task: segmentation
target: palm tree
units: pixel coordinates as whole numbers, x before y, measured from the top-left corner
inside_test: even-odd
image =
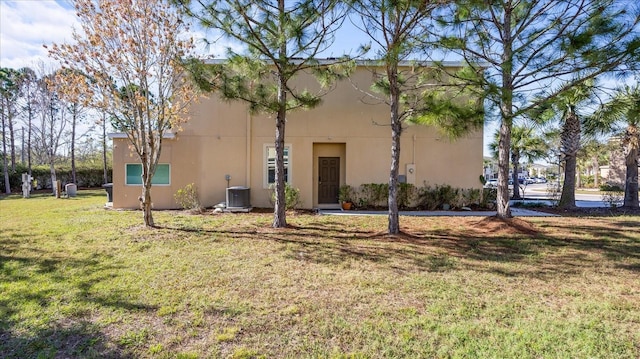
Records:
[[[589,174],[589,168],[593,173],[594,181],[593,186],[598,189],[599,185],[599,170],[600,164],[608,160],[609,151],[607,149],[608,145],[599,141],[595,138],[589,138],[581,147],[581,149],[578,154],[578,165],[581,167]],[[578,181],[580,178],[578,175]]]
[[[537,120],[543,123],[559,122],[561,126],[560,134],[559,153],[564,162],[564,179],[562,189],[562,193],[558,205],[559,208],[575,208],[575,202],[576,178],[577,159],[578,153],[581,147],[582,124],[584,117],[581,113],[581,109],[586,108],[593,102],[596,89],[594,80],[590,80],[582,83],[563,93],[537,110],[534,115]]]
[[[633,86],[627,86],[617,90],[610,101],[600,106],[588,120],[587,125],[588,133],[612,134],[621,133],[623,151],[625,156],[626,171],[625,192],[623,207],[628,208],[639,208],[638,183],[638,170],[640,151],[640,88],[637,84]]]
[[[545,139],[535,134],[533,127],[516,125],[512,127],[510,153],[511,161],[513,168],[512,179],[514,189],[512,199],[521,199],[518,181],[519,164],[521,159],[525,158],[531,162],[536,159],[544,157],[548,153],[548,148]],[[494,140],[489,146],[495,158],[498,154],[500,134],[498,130],[494,135]]]

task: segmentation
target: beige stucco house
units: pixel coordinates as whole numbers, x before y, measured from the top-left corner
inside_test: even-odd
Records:
[[[366,183],[388,183],[391,154],[391,130],[389,126],[389,111],[388,105],[377,103],[353,86],[368,90],[373,77],[369,69],[358,67],[349,81],[343,81],[335,85],[335,89],[325,96],[321,105],[311,110],[299,110],[288,113],[286,129],[286,162],[287,182],[300,190],[303,208],[334,208],[338,207],[337,188],[344,184],[355,186]],[[214,94],[193,106],[191,119],[183,126],[183,130],[164,140],[160,162],[152,189],[153,209],[168,209],[178,207],[173,197],[177,190],[191,183],[196,185],[202,205],[209,207],[225,201],[226,187],[241,186],[250,188],[250,202],[253,207],[271,207],[269,186],[274,177],[274,159],[275,117],[268,115],[253,115],[248,112],[246,104],[240,101],[224,102]],[[483,135],[481,129],[452,142],[431,127],[411,125],[402,134],[400,175],[405,176],[407,182],[417,186],[443,184],[464,188],[480,188],[479,176],[483,170]],[[138,208],[141,191],[139,162],[129,148],[125,137],[113,133],[113,208]],[[299,87],[317,88],[313,77],[299,79]]]

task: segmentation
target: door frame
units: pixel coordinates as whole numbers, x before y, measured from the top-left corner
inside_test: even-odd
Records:
[[[319,157],[340,157],[340,177],[339,184],[340,186],[345,184],[347,179],[346,172],[347,167],[346,166],[347,159],[346,158],[346,143],[313,143],[312,160],[313,165],[312,176],[312,189],[313,207],[324,209],[339,209],[340,205],[336,198],[336,203],[323,204],[319,204],[318,199],[318,195],[319,187],[318,183],[319,173]]]

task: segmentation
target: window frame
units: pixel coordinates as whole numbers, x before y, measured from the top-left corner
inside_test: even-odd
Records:
[[[154,173],[154,177],[152,179],[152,186],[171,186],[171,163],[158,163],[156,169],[156,173]],[[130,176],[128,175],[129,171],[129,166],[135,166],[139,167],[140,173],[142,173],[142,163],[125,163],[125,174],[124,172],[125,180],[125,186],[143,186],[142,180],[140,175],[140,183],[129,183]],[[154,179],[156,178],[156,175],[160,166],[167,166],[168,172],[167,180],[168,179],[167,183],[154,183]]]
[[[263,147],[263,188],[268,189],[274,182],[269,183],[269,149],[273,149],[275,154],[275,144],[264,144]],[[285,169],[287,173],[287,178],[285,182],[292,185],[292,145],[286,142],[284,147],[287,152],[285,163]],[[275,172],[275,156],[274,159],[274,165],[273,167]]]

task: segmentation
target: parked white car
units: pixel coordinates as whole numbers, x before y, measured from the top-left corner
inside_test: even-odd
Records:
[[[493,179],[486,181],[486,182],[484,186],[486,188],[496,188],[498,183],[497,180],[498,179]]]

